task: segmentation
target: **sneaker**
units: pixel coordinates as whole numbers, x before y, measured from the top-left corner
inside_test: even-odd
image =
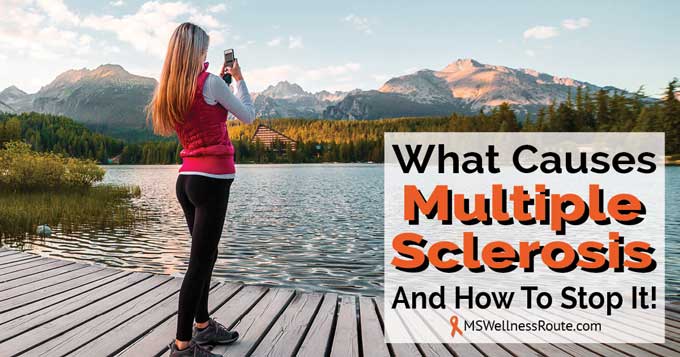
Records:
[[[191,341],[189,347],[183,350],[179,350],[174,342],[169,345],[170,353],[170,357],[224,357],[220,354],[215,354]]]
[[[229,344],[235,342],[239,336],[238,332],[228,330],[225,326],[210,318],[207,327],[201,330],[199,330],[194,326],[192,341],[201,346],[217,344]]]

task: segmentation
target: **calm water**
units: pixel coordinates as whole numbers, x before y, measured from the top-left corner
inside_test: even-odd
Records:
[[[282,286],[291,286],[307,290],[322,290],[373,295],[381,294],[383,237],[383,165],[329,165],[241,165],[231,191],[227,221],[221,241],[219,258],[213,276],[230,280]],[[180,208],[175,198],[174,188],[177,172],[177,166],[109,166],[105,182],[141,186],[142,197],[134,203],[148,211],[149,220],[132,228],[103,231],[84,231],[66,236],[58,232],[50,238],[32,241],[23,248],[51,256],[98,262],[113,266],[153,272],[175,274],[185,271],[190,243],[190,237]],[[667,244],[667,296],[678,298],[680,291],[680,214],[676,204],[680,199],[680,167],[668,167],[667,172]]]

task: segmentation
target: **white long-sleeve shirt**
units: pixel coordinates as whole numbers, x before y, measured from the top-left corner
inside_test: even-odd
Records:
[[[210,73],[203,86],[203,95],[205,102],[209,105],[215,105],[219,103],[235,117],[239,120],[245,123],[250,123],[254,121],[256,114],[246,83],[242,80],[233,82],[234,92],[232,92],[224,80],[218,76]]]

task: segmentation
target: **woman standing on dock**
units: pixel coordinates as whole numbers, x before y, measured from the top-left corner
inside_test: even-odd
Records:
[[[170,346],[170,356],[219,356],[203,348],[208,345],[232,343],[238,339],[238,333],[228,329],[208,316],[208,298],[212,270],[217,259],[218,245],[222,232],[226,214],[230,188],[235,175],[234,150],[227,131],[226,120],[229,113],[245,123],[253,122],[255,115],[253,105],[237,61],[230,67],[223,66],[220,77],[208,73],[206,60],[209,42],[209,37],[203,29],[191,23],[182,23],[174,32],[170,40],[158,87],[148,108],[148,114],[152,121],[155,133],[168,136],[176,133],[183,148],[180,155],[183,161],[176,184],[176,194],[185,216],[192,240],[188,267],[180,290],[176,339]],[[233,94],[222,78],[226,72],[232,75],[235,90]]]

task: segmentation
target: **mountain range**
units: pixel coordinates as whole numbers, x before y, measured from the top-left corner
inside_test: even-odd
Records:
[[[624,91],[611,87],[602,87],[583,81],[559,77],[529,69],[516,69],[503,66],[483,64],[473,59],[458,59],[440,70],[426,69],[389,79],[377,90],[330,91],[308,92],[297,84],[283,81],[252,95],[258,117],[265,118],[290,117],[336,119],[373,119],[395,117],[449,115],[453,112],[465,114],[487,110],[507,101],[518,112],[533,113],[540,107],[550,103],[563,101],[580,86],[591,90]],[[96,130],[118,137],[129,138],[132,133],[147,132],[144,109],[157,83],[155,79],[131,74],[119,65],[107,64],[92,70],[84,69],[66,71],[35,93],[29,94],[12,85],[0,92],[0,111],[11,112],[34,111],[68,116]]]

